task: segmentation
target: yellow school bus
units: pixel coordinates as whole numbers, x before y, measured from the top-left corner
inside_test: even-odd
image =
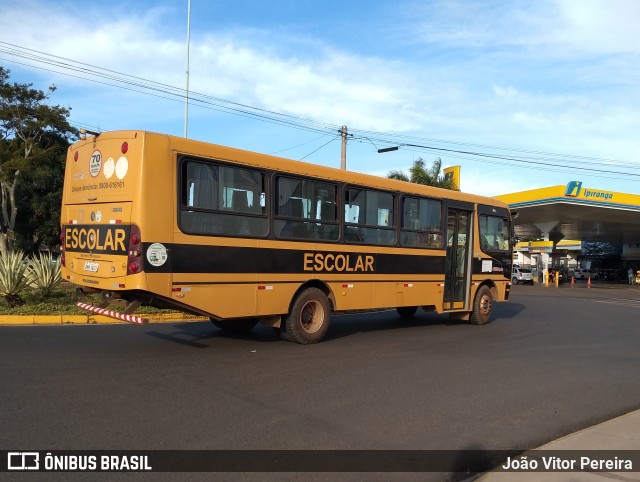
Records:
[[[303,344],[318,342],[327,332],[332,312],[396,308],[400,316],[411,317],[420,308],[483,324],[489,321],[494,302],[508,300],[512,254],[511,218],[507,205],[499,200],[330,168],[167,135],[140,131],[118,131],[87,135],[69,148],[65,174],[61,226],[63,277],[86,292],[100,292],[102,302],[94,306],[80,303],[83,308],[134,323],[147,322],[133,312],[142,304],[210,317],[216,326],[225,330],[248,331],[259,322],[272,326],[283,338]],[[123,305],[117,310],[107,309],[113,303]]]

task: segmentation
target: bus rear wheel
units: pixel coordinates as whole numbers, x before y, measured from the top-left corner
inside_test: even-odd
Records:
[[[246,319],[229,319],[219,320],[211,319],[212,323],[221,330],[233,333],[247,333],[257,325],[258,320],[254,318],[248,318]]]
[[[484,284],[478,290],[474,299],[473,308],[470,318],[471,324],[484,325],[489,321],[492,313],[493,303],[493,299],[490,288]]]
[[[310,344],[319,342],[325,336],[330,324],[330,304],[324,292],[316,288],[308,288],[298,295],[285,322],[286,339],[302,344]]]

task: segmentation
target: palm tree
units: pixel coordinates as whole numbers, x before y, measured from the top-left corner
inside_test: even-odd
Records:
[[[447,179],[442,172],[442,162],[439,156],[435,159],[431,168],[427,169],[424,161],[421,157],[414,161],[413,165],[409,170],[409,175],[400,170],[393,170],[388,173],[387,178],[420,184],[448,189],[454,189],[453,183],[453,179]]]

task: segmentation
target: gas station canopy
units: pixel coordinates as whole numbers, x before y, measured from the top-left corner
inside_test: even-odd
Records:
[[[507,203],[515,216],[515,236],[524,237],[542,238],[556,243],[563,239],[579,239],[585,241],[599,241],[634,246],[640,242],[640,196],[636,195],[583,187],[580,181],[571,181],[565,186],[555,186],[503,195],[496,197]]]

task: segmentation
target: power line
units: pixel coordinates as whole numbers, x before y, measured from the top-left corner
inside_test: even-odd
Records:
[[[337,139],[331,139],[326,143],[316,149],[308,154],[299,159],[300,160],[302,160],[308,157],[324,147],[330,143],[336,140]]]
[[[547,162],[520,159],[515,157],[509,157],[483,153],[476,153],[468,151],[455,150],[410,144],[406,146],[432,150],[438,152],[446,152],[471,155],[493,159],[497,159],[538,165],[549,167],[565,167],[563,166],[558,166],[558,164],[554,164]],[[579,168],[584,171],[597,172],[612,174],[616,174],[640,177],[640,174],[607,170],[584,167]]]
[[[314,142],[321,139],[327,135],[322,135],[318,137],[311,140],[291,147],[284,149],[268,153],[269,155],[273,155],[277,154],[297,148]]]
[[[362,139],[370,142],[373,140],[383,143],[401,147],[411,146],[415,147],[435,149],[445,151],[470,153],[481,156],[492,155],[496,156],[500,155],[493,152],[471,151],[464,151],[434,146],[429,146],[412,144],[412,140],[419,139],[440,143],[447,145],[463,145],[488,149],[495,151],[504,151],[512,153],[516,153],[521,152],[528,155],[523,155],[517,156],[518,160],[523,161],[540,161],[545,160],[551,162],[559,162],[578,161],[582,164],[602,166],[604,164],[615,166],[621,166],[636,169],[640,168],[639,164],[627,161],[576,155],[527,150],[512,148],[489,146],[451,141],[412,137],[411,136],[403,137],[397,134],[394,139],[379,137],[358,136],[358,139]],[[379,133],[381,137],[385,133]]]
[[[640,165],[620,160],[495,146],[471,143],[356,129],[351,129],[352,140],[371,142],[375,141],[384,145],[394,145],[405,149],[447,154],[452,157],[461,156],[464,160],[548,170],[565,169],[585,171],[594,175],[615,174],[640,177],[640,174],[607,170],[589,166],[598,166],[607,165],[623,167],[631,170],[640,169]],[[88,81],[182,103],[185,98],[186,90],[177,87],[71,59],[0,41],[0,53],[53,67],[49,68],[4,58],[3,60]],[[298,117],[231,101],[202,93],[190,92],[189,102],[200,107],[277,125],[321,134],[320,138],[329,135],[335,138],[302,158],[307,157],[336,139],[335,133],[340,126],[307,118]],[[420,142],[475,148],[478,150],[466,150],[415,143]],[[575,162],[581,163],[576,167]]]
[[[510,161],[512,166],[519,166],[526,165],[531,169],[543,169],[547,171],[559,168],[567,169],[571,172],[580,171],[585,171],[593,175],[597,173],[616,174],[640,177],[640,173],[634,173],[633,170],[640,170],[640,164],[621,161],[614,162],[610,160],[601,159],[597,162],[591,162],[585,159],[598,159],[592,157],[568,155],[566,160],[562,154],[544,153],[539,156],[529,155],[521,156],[501,154],[500,152],[485,152],[454,149],[432,145],[415,144],[408,142],[402,143],[401,138],[397,137],[395,147],[420,152],[426,151],[436,154],[446,154],[450,156],[457,154],[463,154],[465,160],[498,164],[491,160]],[[604,166],[623,167],[629,171],[623,172],[601,168]],[[374,143],[370,137],[360,137],[355,140]],[[380,143],[384,141],[387,145],[393,143],[383,138],[373,138]],[[515,149],[503,148],[504,151],[519,152]],[[535,151],[520,151],[531,153]]]
[[[525,169],[538,171],[542,169],[536,165],[518,164],[506,161],[485,159],[475,157],[471,157],[464,155],[447,153],[447,159],[455,159],[473,162],[477,162],[495,165],[499,165],[513,167],[520,169]],[[572,167],[559,165],[557,166],[544,169],[545,172],[550,172],[575,174],[576,169]],[[620,179],[620,175],[611,175],[599,174],[591,174],[595,177],[609,179]],[[424,153],[424,149],[405,148],[407,151],[419,153]],[[608,170],[606,172],[610,174]]]
[[[34,62],[41,63],[54,67],[58,70],[44,68],[34,65],[19,62],[15,63],[68,76],[123,89],[176,101],[183,102],[186,93],[185,89],[115,71],[30,49],[0,41],[0,52]],[[338,126],[309,119],[301,118],[251,106],[192,91],[190,102],[201,107],[265,121],[283,126],[315,132],[326,132]],[[4,60],[14,62],[11,60],[4,58]],[[69,71],[77,73],[72,75]]]
[[[452,145],[475,147],[481,149],[487,149],[512,152],[521,152],[527,154],[531,154],[585,160],[591,160],[600,162],[617,163],[624,163],[629,161],[601,158],[589,156],[560,153],[556,153],[534,150],[530,150],[518,148],[503,147],[481,144],[457,141],[445,140],[432,138],[385,133],[373,131],[353,129],[353,131],[361,133],[361,137],[367,139],[371,138],[379,140],[387,140],[391,144],[409,143],[418,141],[421,142],[431,142]]]

